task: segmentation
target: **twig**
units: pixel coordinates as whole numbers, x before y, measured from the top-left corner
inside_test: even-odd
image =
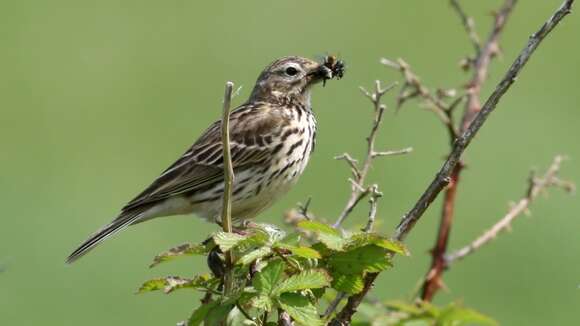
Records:
[[[369,200],[370,208],[368,216],[368,220],[366,225],[362,230],[362,231],[367,233],[372,232],[373,227],[376,219],[377,209],[377,202],[379,198],[383,195],[382,193],[378,191],[378,185],[375,184],[370,187],[370,196]]]
[[[499,50],[499,38],[515,5],[516,0],[506,0],[501,9],[495,15],[493,27],[488,38],[483,47],[478,50],[476,54],[473,67],[474,71],[472,78],[468,84],[465,107],[460,128],[461,133],[465,132],[469,126],[473,118],[481,110],[480,96],[480,92],[486,79],[489,66],[492,58],[496,55]],[[424,280],[421,293],[421,299],[424,301],[431,301],[437,291],[441,288],[443,283],[442,276],[445,270],[445,255],[447,250],[448,242],[454,218],[454,211],[458,186],[460,180],[460,176],[464,166],[463,162],[459,161],[451,173],[449,184],[444,193],[443,207],[437,237],[432,252],[432,262]],[[462,20],[464,19],[462,15],[463,11],[457,1],[454,5]],[[456,139],[451,139],[452,143]]]
[[[382,96],[397,84],[392,84],[383,89],[379,80],[375,81],[375,89],[372,93],[361,87],[361,92],[372,102],[375,115],[369,136],[366,138],[367,144],[367,153],[361,168],[359,168],[357,160],[353,158],[347,152],[334,158],[340,160],[345,160],[350,167],[353,179],[349,179],[351,182],[351,195],[345,207],[333,225],[334,228],[340,228],[344,221],[358,204],[361,200],[370,195],[370,210],[368,220],[366,225],[363,229],[364,232],[371,232],[375,221],[377,209],[377,199],[383,195],[378,190],[378,185],[365,186],[365,179],[372,165],[373,159],[382,156],[400,155],[410,153],[413,148],[406,148],[401,150],[389,151],[375,151],[375,139],[381,123],[386,106],[381,103]],[[340,303],[347,295],[340,291],[335,298],[330,303],[322,317],[327,319],[334,313]]]
[[[385,156],[391,156],[407,154],[412,152],[413,150],[413,148],[412,147],[408,147],[403,149],[398,150],[394,150],[377,152],[373,152],[372,155],[373,159],[374,157]]]
[[[384,152],[375,151],[375,141],[377,133],[381,124],[386,106],[381,103],[382,96],[387,92],[393,88],[397,84],[392,84],[384,88],[381,85],[380,81],[375,81],[375,88],[372,93],[361,87],[360,90],[373,104],[374,114],[373,122],[369,136],[366,137],[367,145],[367,150],[365,158],[360,168],[357,161],[350,154],[346,153],[336,157],[334,159],[343,160],[349,165],[353,177],[350,196],[343,210],[333,225],[334,228],[340,228],[344,221],[360,201],[368,195],[370,190],[365,184],[366,177],[372,165],[373,159],[380,156],[403,154],[410,152],[410,149],[405,149],[400,151]]]
[[[458,163],[461,156],[490,114],[496,107],[499,101],[515,81],[519,73],[541,42],[558,24],[570,11],[574,0],[566,0],[536,33],[532,35],[514,62],[475,118],[467,130],[456,140],[452,151],[438,173],[413,207],[402,219],[395,231],[393,238],[400,241],[404,240],[413,227],[440,192],[449,182],[451,173]],[[329,325],[336,326],[348,325],[357,308],[370,289],[379,273],[369,273],[365,278],[363,290],[359,293],[349,298],[345,306]]]
[[[496,13],[493,27],[487,41],[474,62],[474,76],[468,84],[467,95],[468,93],[466,106],[468,109],[462,120],[463,130],[467,129],[467,127],[479,111],[481,106],[479,98],[482,86],[486,79],[490,60],[499,53],[499,45],[498,40],[517,1],[515,0],[506,0],[501,9]]]
[[[512,222],[520,215],[527,212],[529,207],[542,192],[553,186],[560,187],[569,192],[573,192],[574,188],[572,183],[563,181],[558,178],[558,175],[563,158],[562,156],[556,156],[542,178],[536,178],[532,175],[529,180],[529,185],[524,197],[519,200],[516,204],[512,206],[505,216],[502,218],[489,229],[469,244],[464,247],[446,255],[445,258],[446,267],[455,262],[464,258],[497,237],[503,230],[509,230]]]
[[[453,110],[457,104],[457,100],[453,101],[452,104],[448,104],[443,101],[440,95],[447,94],[443,92],[437,92],[437,96],[432,93],[426,86],[424,86],[420,79],[411,69],[410,65],[402,59],[397,59],[396,62],[385,58],[383,58],[379,61],[386,66],[395,69],[401,73],[405,81],[397,98],[397,111],[401,108],[404,103],[411,99],[419,97],[423,99],[430,111],[434,112],[439,119],[446,127],[450,138],[454,139],[458,136],[459,132],[454,125],[452,117]],[[462,96],[458,98],[461,100]]]
[[[231,97],[234,84],[229,81],[226,83],[223,104],[223,113],[221,126],[224,169],[224,189],[221,220],[223,231],[228,233],[232,233],[231,206],[232,187],[234,180],[234,174],[232,164],[230,149],[229,124]],[[231,293],[233,285],[233,276],[231,272],[231,269],[233,265],[233,259],[231,251],[225,252],[226,267],[224,292],[226,296]]]
[[[449,182],[451,173],[465,150],[487,119],[490,113],[494,111],[499,101],[516,80],[520,72],[539,45],[544,39],[570,11],[572,5],[575,0],[566,0],[561,6],[541,27],[537,32],[532,35],[494,91],[487,100],[482,108],[465,132],[456,140],[452,151],[432,181],[411,210],[405,214],[396,229],[394,234],[394,238],[400,241],[404,240],[413,227],[440,192]]]
[[[475,23],[472,17],[469,17],[462,8],[457,0],[451,0],[450,2],[452,7],[457,13],[461,20],[466,32],[467,33],[477,55],[479,55],[481,48],[481,42],[475,28]]]

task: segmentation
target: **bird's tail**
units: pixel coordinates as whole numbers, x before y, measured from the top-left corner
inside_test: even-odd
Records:
[[[70,264],[77,260],[103,241],[132,224],[136,222],[143,217],[143,209],[135,212],[125,212],[120,215],[114,220],[96,232],[85,241],[76,249],[70,254],[66,260],[66,263]]]

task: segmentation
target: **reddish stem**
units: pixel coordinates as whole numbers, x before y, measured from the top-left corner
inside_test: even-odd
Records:
[[[435,246],[432,250],[432,261],[430,269],[426,276],[422,289],[421,299],[425,301],[431,301],[436,292],[442,287],[442,276],[446,268],[445,255],[447,250],[448,240],[452,225],[454,214],[455,201],[460,174],[464,166],[460,163],[455,166],[450,178],[450,182],[444,194],[444,200],[438,234]]]

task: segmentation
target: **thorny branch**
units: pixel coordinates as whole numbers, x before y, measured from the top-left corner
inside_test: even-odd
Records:
[[[560,22],[570,12],[574,0],[566,0],[546,22],[529,38],[527,43],[481,109],[475,114],[471,123],[459,137],[454,141],[453,148],[447,159],[433,180],[409,212],[405,214],[394,232],[393,238],[400,241],[404,240],[413,227],[441,191],[449,184],[453,172],[458,164],[463,153],[487,119],[490,113],[494,111],[499,101],[512,85],[522,69],[538,46],[544,39]],[[347,303],[337,315],[329,324],[333,326],[349,325],[353,315],[364,298],[372,287],[374,281],[379,273],[370,273],[365,278],[364,287],[361,292],[348,298]],[[506,22],[500,22],[502,26]]]
[[[375,151],[375,142],[376,136],[382,121],[386,106],[381,103],[382,96],[396,85],[390,85],[384,88],[381,85],[380,80],[375,81],[375,88],[372,93],[361,87],[362,93],[372,102],[374,110],[374,118],[370,133],[366,139],[367,143],[367,150],[365,160],[359,168],[357,160],[347,153],[334,157],[338,160],[343,160],[347,163],[351,170],[352,175],[351,184],[351,194],[343,210],[333,225],[334,228],[340,228],[344,221],[360,201],[366,197],[371,191],[371,187],[366,187],[365,184],[366,177],[372,165],[373,158],[383,156],[405,154],[411,152],[413,148],[408,148],[396,151]]]
[[[455,95],[455,90],[440,90],[433,92],[422,83],[420,79],[411,69],[410,65],[402,59],[398,59],[394,61],[384,58],[379,61],[384,65],[399,71],[404,78],[404,82],[397,97],[397,111],[409,100],[416,98],[421,98],[427,106],[427,109],[435,113],[441,122],[446,126],[451,139],[455,139],[458,135],[458,131],[454,125],[452,115],[454,110],[461,101],[461,97],[449,104],[444,101],[444,97],[451,97]]]
[[[473,119],[481,109],[480,93],[487,76],[488,69],[492,59],[499,51],[499,38],[513,10],[516,0],[506,0],[494,17],[494,24],[487,40],[482,48],[476,49],[475,58],[473,62],[473,75],[470,81],[468,82],[466,100],[462,121],[459,129],[461,133],[465,132]],[[430,301],[443,284],[442,277],[445,270],[445,257],[454,216],[457,190],[464,165],[461,160],[452,171],[449,184],[444,194],[442,213],[437,237],[432,252],[432,261],[431,266],[425,277],[421,295],[421,300]],[[463,22],[465,14],[456,0],[451,2]]]
[[[513,204],[505,216],[472,242],[464,247],[445,255],[445,263],[447,268],[451,264],[464,258],[497,237],[501,232],[509,230],[512,222],[520,215],[528,212],[529,207],[540,194],[551,187],[559,187],[568,192],[573,192],[575,188],[574,184],[560,179],[558,175],[560,170],[560,166],[564,158],[561,156],[556,156],[550,166],[542,177],[538,178],[532,173],[529,179],[529,184],[525,194],[517,203]]]
[[[481,42],[475,28],[475,23],[472,17],[468,16],[460,5],[458,0],[450,0],[451,5],[461,19],[463,25],[465,30],[469,37],[474,47],[477,56],[480,54],[481,48]]]
[[[365,186],[365,180],[375,158],[385,156],[400,155],[410,153],[413,148],[405,148],[400,150],[384,151],[375,151],[375,142],[376,136],[381,124],[386,106],[381,103],[382,96],[394,87],[395,83],[384,88],[381,85],[380,80],[375,82],[375,88],[372,93],[361,87],[360,90],[373,104],[374,114],[373,122],[369,136],[366,138],[367,144],[367,149],[366,156],[360,168],[357,160],[347,153],[334,157],[338,160],[344,160],[348,165],[351,171],[352,176],[349,180],[351,183],[351,194],[345,207],[333,225],[334,228],[340,228],[344,221],[360,201],[369,196],[370,209],[367,223],[362,230],[364,232],[371,232],[375,222],[377,210],[377,201],[382,195],[376,184]],[[322,317],[327,317],[332,315],[342,300],[346,297],[345,293],[340,292],[329,305]]]

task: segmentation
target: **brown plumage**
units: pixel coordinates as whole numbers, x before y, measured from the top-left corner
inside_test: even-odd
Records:
[[[275,61],[264,69],[258,78],[248,101],[233,110],[230,117],[231,156],[236,178],[233,186],[232,207],[232,217],[236,220],[252,218],[271,204],[294,185],[306,166],[315,144],[316,122],[310,105],[310,87],[320,81],[342,76],[344,66],[326,62],[320,63],[301,57],[285,57]],[[73,262],[105,239],[128,226],[157,217],[192,213],[211,221],[219,221],[223,190],[223,163],[220,128],[222,121],[216,121],[202,135],[179,159],[168,168],[147,188],[123,207],[117,218],[97,232],[82,244],[68,257],[67,262]]]

